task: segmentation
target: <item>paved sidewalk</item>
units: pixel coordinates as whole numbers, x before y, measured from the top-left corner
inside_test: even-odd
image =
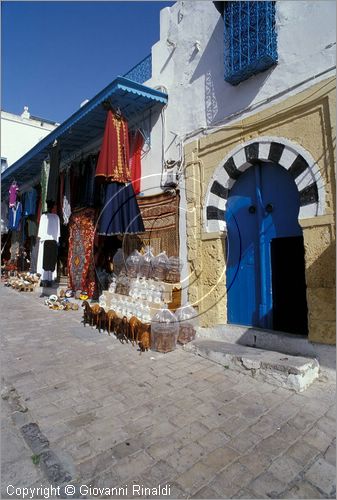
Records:
[[[18,432],[16,427],[13,422],[11,417],[13,413],[7,401],[2,401],[1,406],[1,494],[0,498],[10,498],[7,494],[6,489],[8,485],[27,487],[31,487],[44,481],[44,477],[38,465],[34,465],[32,458],[33,453],[25,443],[22,436]]]
[[[38,424],[40,431],[49,441],[49,446],[68,472],[76,488],[76,496],[115,498],[164,498],[163,490],[157,495],[140,489],[170,485],[170,498],[335,498],[335,385],[321,379],[305,392],[299,394],[256,381],[250,377],[229,370],[180,349],[166,355],[150,352],[141,354],[129,344],[123,345],[114,338],[80,324],[81,311],[50,311],[35,294],[19,293],[1,286],[1,327],[2,375],[7,384],[12,384],[28,409],[29,420]],[[122,487],[119,493],[108,489]],[[21,426],[18,421],[16,428],[19,435]],[[89,486],[80,490],[80,484]]]

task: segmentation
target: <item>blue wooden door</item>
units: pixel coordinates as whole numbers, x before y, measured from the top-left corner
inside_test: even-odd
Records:
[[[273,306],[271,252],[271,241],[277,238],[293,236],[301,236],[302,231],[298,223],[299,203],[299,195],[294,181],[288,172],[281,166],[270,163],[260,163],[251,167],[240,176],[231,190],[226,209],[227,237],[227,262],[226,273],[228,322],[238,324],[269,328],[273,328]]]

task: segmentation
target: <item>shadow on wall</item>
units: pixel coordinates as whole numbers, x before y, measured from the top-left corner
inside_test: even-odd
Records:
[[[327,289],[335,288],[335,272],[336,270],[335,265],[336,261],[335,258],[336,246],[335,241],[331,241],[327,247],[324,250],[306,269],[306,279],[308,288],[329,288]],[[317,233],[317,248],[324,244],[321,240],[322,235]],[[308,248],[305,244],[307,254]]]
[[[322,342],[331,344],[335,344],[336,340],[336,313],[335,290],[335,243],[333,240],[329,245],[312,263],[306,270],[307,292],[307,296],[309,323],[309,340],[316,342]]]
[[[244,109],[251,104],[267,79],[275,68],[272,68],[252,77],[236,86],[234,86],[224,81],[224,22],[221,16],[212,33],[196,68],[190,80],[190,85],[201,77],[205,77],[205,116],[207,125],[214,124],[230,114]]]

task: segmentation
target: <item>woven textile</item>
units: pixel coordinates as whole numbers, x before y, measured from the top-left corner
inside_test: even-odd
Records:
[[[141,188],[141,160],[142,148],[144,143],[144,139],[138,129],[135,134],[130,135],[130,164],[133,188],[136,195],[140,194]]]
[[[162,194],[146,197],[137,197],[138,204],[142,217],[146,232],[138,234],[138,236],[126,235],[123,241],[123,249],[126,254],[130,254],[135,249],[139,250],[146,245],[150,245],[153,249],[155,255],[164,250],[170,256],[175,255],[179,255],[179,194],[174,196],[164,193]]]
[[[47,185],[46,196],[46,203],[56,204],[58,195],[59,176],[60,154],[59,143],[58,145],[53,146],[50,152],[50,163],[48,179]]]
[[[144,231],[144,226],[142,220],[141,215],[133,189],[132,184],[123,184],[112,182],[105,185],[105,194],[104,205],[100,214],[98,224],[98,234],[108,236],[120,234],[127,234],[140,233]]]
[[[88,208],[76,212],[71,215],[69,223],[69,241],[68,264],[68,269],[69,287],[74,290],[80,290],[87,291],[89,298],[93,297],[95,290],[95,275],[93,254],[93,250],[95,227],[95,209]]]
[[[128,126],[127,122],[123,117],[119,117],[113,114],[111,110],[108,110],[103,140],[96,168],[96,176],[101,176],[112,181],[123,183],[129,182],[131,180],[131,176],[129,164],[129,149]]]
[[[47,192],[48,180],[49,176],[50,166],[49,162],[45,161],[43,161],[41,169],[41,178],[40,182],[41,184],[41,212],[43,213],[47,212],[47,205],[46,200]]]

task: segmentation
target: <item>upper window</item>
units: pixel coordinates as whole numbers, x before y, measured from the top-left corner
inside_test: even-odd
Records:
[[[277,63],[277,41],[275,23],[275,1],[226,1],[224,7],[224,24],[225,76],[225,80],[231,84],[235,85],[247,79],[254,74],[265,70]]]

